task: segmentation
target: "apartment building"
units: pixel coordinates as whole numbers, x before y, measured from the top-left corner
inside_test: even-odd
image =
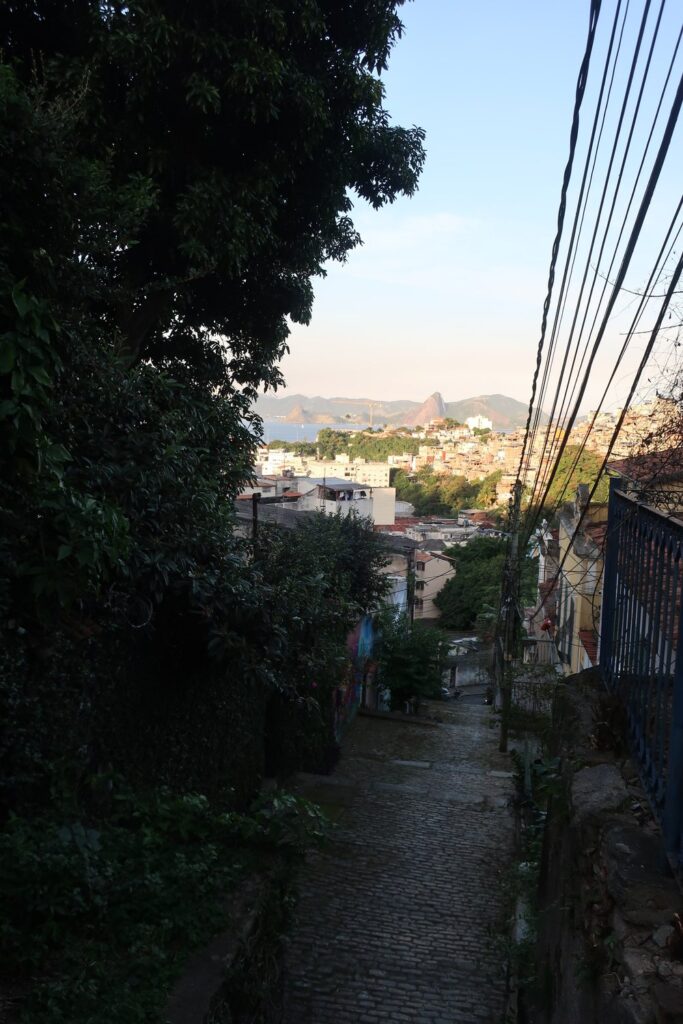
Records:
[[[414,618],[418,620],[434,620],[439,618],[439,611],[434,603],[434,599],[449,579],[454,577],[456,570],[452,560],[443,555],[430,552],[426,550],[418,549],[415,553],[415,585]]]

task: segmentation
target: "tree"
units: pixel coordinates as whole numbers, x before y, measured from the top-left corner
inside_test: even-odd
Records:
[[[448,580],[434,600],[441,613],[441,625],[449,628],[467,630],[475,628],[478,621],[490,632],[490,615],[496,612],[499,604],[507,541],[489,537],[476,537],[464,547],[452,547],[445,552],[455,561],[456,575]],[[521,600],[527,601],[533,598],[537,576],[536,562],[524,556],[521,569]]]
[[[83,404],[113,377],[128,389],[142,376],[152,388],[155,373],[188,398],[207,422],[222,420],[224,438],[179,429],[182,451],[219,451],[224,470],[213,479],[217,496],[232,497],[248,476],[257,421],[248,411],[257,386],[280,381],[277,362],[286,348],[287,319],[305,322],[311,313],[312,279],[329,259],[342,259],[359,240],[350,218],[349,189],[378,207],[414,190],[423,159],[422,131],[390,126],[379,76],[401,31],[396,2],[340,4],[327,0],[293,11],[290,5],[253,2],[158,5],[150,0],[124,4],[57,4],[40,0],[30,6],[11,4],[0,9],[3,48],[0,69],[0,196],[0,441],[16,467],[1,474],[6,490],[2,504],[34,507],[52,540],[27,547],[38,558],[42,551],[58,586],[58,551],[74,550],[85,525],[80,512],[69,526],[72,501],[88,503],[93,542],[91,577],[106,578],[123,555],[121,530],[134,536],[136,527],[104,492],[116,477],[87,439],[87,418],[103,419]],[[131,417],[150,441],[156,412],[142,408]],[[58,397],[68,389],[78,407],[78,429]],[[167,431],[158,454],[180,451]],[[79,446],[88,451],[87,471]]]
[[[486,507],[491,501],[495,501],[495,485],[500,478],[500,473],[492,474],[479,484],[475,482],[470,483],[463,475],[435,476],[431,466],[427,466],[419,472],[415,478],[411,478],[402,470],[392,471],[392,485],[397,487],[397,498],[412,503],[418,515],[433,515],[454,516],[462,509],[473,504]]]
[[[602,458],[594,452],[586,449],[581,451],[578,445],[567,445],[563,453],[549,489],[547,501],[550,507],[562,501],[573,501],[579,484],[586,483],[592,486],[598,477],[602,464]],[[607,479],[603,477],[598,485],[594,498],[597,503],[607,501],[609,488]]]
[[[106,276],[108,288],[98,295],[97,314],[104,329],[118,336],[120,349],[130,361],[176,357],[202,367],[215,379],[249,387],[281,381],[277,363],[286,349],[287,318],[304,324],[309,321],[313,296],[311,278],[323,274],[326,260],[343,260],[360,239],[352,223],[350,190],[377,208],[415,190],[424,157],[421,129],[391,126],[379,77],[403,28],[396,12],[401,0],[380,0],[369,7],[365,0],[314,0],[301,6],[263,0],[159,4],[155,2],[55,4],[49,0],[3,6],[0,17],[4,61],[31,104],[43,103],[45,110],[76,110],[72,123],[74,157],[101,186],[100,203],[105,221],[96,225],[88,208],[75,221],[81,233],[74,253],[82,260],[92,260],[92,231],[109,235],[110,246],[99,248],[94,269]],[[105,192],[136,195],[125,229],[104,202]],[[36,258],[15,277],[35,276]],[[77,197],[63,196],[63,204],[77,204]],[[35,189],[39,217],[43,204]]]
[[[411,623],[406,614],[396,616],[392,609],[386,609],[379,617],[379,659],[381,683],[391,691],[391,709],[401,709],[406,700],[434,697],[439,695],[447,650],[447,640],[439,630],[420,623]]]
[[[49,806],[55,827],[122,815],[110,792],[124,781],[138,792],[161,788],[207,794],[220,808],[248,803],[263,775],[265,706],[268,695],[287,693],[294,707],[313,705],[311,673],[322,672],[330,694],[349,622],[382,593],[373,532],[353,521],[328,522],[287,541],[263,533],[256,548],[234,532],[233,500],[252,472],[259,421],[249,412],[259,386],[277,386],[290,321],[306,323],[311,315],[312,279],[360,242],[350,215],[354,195],[377,207],[414,191],[424,156],[421,129],[391,126],[379,75],[401,30],[397,0],[309,0],[295,5],[282,0],[33,2],[0,4],[0,733],[0,815],[19,823]],[[60,956],[62,913],[47,947],[32,949],[20,987],[36,974],[58,980],[42,1012],[71,1020],[83,990],[83,953]],[[131,878],[148,878],[174,919],[174,886],[150,870],[147,828]],[[50,868],[37,842],[23,851],[52,910]],[[107,985],[87,980],[95,1016],[108,1013]],[[147,938],[145,900],[124,904]],[[162,836],[182,876],[188,866],[165,827]],[[172,948],[177,918],[156,934]],[[202,895],[210,859],[192,876]],[[89,898],[70,915],[79,927]],[[101,879],[115,879],[105,860]],[[63,841],[54,864],[65,864]],[[31,921],[30,899],[20,920]]]
[[[498,470],[485,477],[478,486],[475,499],[475,506],[482,508],[490,508],[496,505],[497,501],[497,485],[500,481],[502,477],[502,471]]]
[[[456,563],[456,575],[449,579],[435,598],[435,604],[441,614],[441,624],[445,627],[464,630],[473,628],[478,615],[489,607],[498,605],[505,554],[505,542],[492,538],[474,538],[465,548],[455,547],[447,550]]]
[[[352,192],[378,207],[414,190],[423,159],[422,131],[390,126],[379,75],[401,30],[394,0],[286,4],[261,0],[159,4],[155,2],[55,4],[0,4],[0,521],[0,644],[6,654],[7,701],[18,708],[36,680],[46,677],[45,652],[76,691],[82,685],[83,720],[98,692],[89,673],[94,665],[102,693],[111,682],[114,702],[124,705],[130,692],[116,689],[123,678],[182,682],[227,673],[231,686],[255,678],[273,681],[270,651],[264,651],[270,586],[233,533],[232,501],[251,474],[259,425],[249,410],[258,384],[276,385],[290,318],[304,322],[310,314],[312,279],[329,259],[342,259],[359,240],[350,218]],[[218,639],[229,632],[231,655],[221,660]],[[88,637],[88,657],[76,649]],[[211,640],[217,659],[206,662]],[[184,651],[175,664],[167,651]]]

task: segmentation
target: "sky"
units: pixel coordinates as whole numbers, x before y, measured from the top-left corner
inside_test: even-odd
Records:
[[[427,159],[417,194],[376,212],[355,200],[353,216],[364,242],[343,265],[330,264],[327,277],[316,281],[313,317],[310,326],[294,325],[283,367],[287,393],[421,400],[438,389],[448,402],[480,394],[503,393],[528,403],[571,121],[577,74],[586,41],[589,0],[490,0],[472,5],[459,0],[415,0],[400,9],[406,32],[395,48],[384,80],[387,107],[395,123],[425,128]],[[680,160],[663,181],[628,283],[635,289],[643,282],[679,190]],[[604,0],[585,104],[596,93],[616,0]],[[614,323],[614,341],[597,360],[585,404],[595,404],[624,327]],[[680,19],[680,7],[666,14],[661,27],[662,53],[668,62]],[[624,32],[624,48],[635,39],[642,3],[636,2]],[[679,129],[668,163],[672,167],[683,154]],[[630,364],[621,367],[621,392],[629,382]],[[633,141],[633,152],[645,136],[639,126]],[[605,406],[619,403],[618,387]],[[665,67],[657,49],[653,68]],[[589,135],[581,135],[577,159]]]

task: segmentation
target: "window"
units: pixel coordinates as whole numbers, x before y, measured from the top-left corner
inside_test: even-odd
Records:
[[[416,562],[416,567],[417,571],[425,572],[425,562],[421,561]]]
[[[418,609],[422,609],[423,607],[423,599],[421,598],[416,598],[414,603],[416,608]]]
[[[420,591],[424,590],[426,585],[425,581],[417,581],[416,584],[416,590]]]

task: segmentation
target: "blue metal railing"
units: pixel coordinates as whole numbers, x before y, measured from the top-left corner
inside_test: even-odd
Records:
[[[683,582],[683,522],[631,499],[619,491],[619,480],[611,481],[605,563],[600,660],[603,679],[609,691],[617,697],[626,714],[632,753],[640,768],[642,781],[662,826],[667,854],[677,867],[683,860],[683,650],[679,640],[683,632],[681,590]]]

